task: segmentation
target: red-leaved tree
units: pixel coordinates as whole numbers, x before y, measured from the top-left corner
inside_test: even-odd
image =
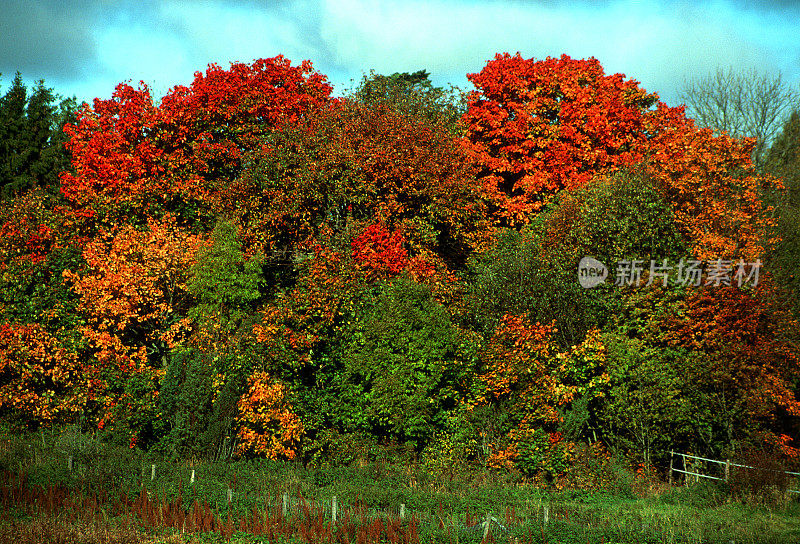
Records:
[[[327,101],[331,88],[324,76],[314,71],[309,61],[293,67],[286,58],[257,59],[251,64],[233,63],[227,71],[213,64],[203,73],[197,72],[191,86],[175,86],[157,105],[153,100],[149,88],[142,82],[137,90],[127,83],[120,84],[109,101],[97,99],[78,112],[77,121],[65,128],[74,171],[62,174],[62,193],[75,207],[90,209],[110,221],[162,212],[166,210],[179,211],[191,218],[191,203],[214,209],[219,200],[225,200],[225,188],[240,172],[246,155],[259,145],[260,139],[279,123],[296,121],[310,109]]]
[[[492,205],[496,222],[514,226],[525,225],[551,196],[562,189],[570,190],[588,184],[594,176],[644,164],[675,211],[679,227],[698,257],[739,256],[752,259],[763,251],[764,236],[771,223],[759,195],[776,181],[755,175],[750,160],[751,141],[713,135],[712,130],[699,128],[685,117],[683,107],[671,108],[658,100],[658,96],[639,87],[638,83],[619,74],[606,75],[597,59],[575,60],[566,55],[539,61],[500,53],[479,72],[468,76],[477,89],[469,95],[468,109],[463,118],[467,128],[465,144],[482,170],[479,177],[485,199]]]

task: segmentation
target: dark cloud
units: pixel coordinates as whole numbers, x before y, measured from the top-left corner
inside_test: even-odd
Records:
[[[99,76],[103,69],[97,62],[99,53],[94,33],[96,29],[113,20],[146,21],[158,3],[153,0],[0,0],[0,72],[6,82],[18,70],[25,79],[31,81],[42,79],[49,84],[55,84],[82,81]]]
[[[29,78],[62,79],[78,78],[84,75],[95,53],[90,31],[93,16],[101,2],[25,1],[6,0],[0,3],[2,14],[0,21],[0,70],[6,76],[18,71]]]

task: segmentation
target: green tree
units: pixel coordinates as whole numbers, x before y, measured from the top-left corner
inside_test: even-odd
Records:
[[[261,269],[263,260],[259,254],[249,257],[243,251],[235,225],[228,221],[220,220],[212,232],[212,244],[200,251],[187,286],[188,292],[195,298],[195,305],[187,311],[196,326],[189,345],[178,346],[174,351],[161,388],[160,403],[163,416],[161,448],[175,457],[185,455],[215,458],[230,456],[233,451],[232,437],[237,403],[245,388],[258,356],[255,352],[252,328],[255,317],[254,303],[261,296],[260,288],[263,284]]]
[[[795,110],[783,126],[782,130],[769,149],[766,158],[766,168],[768,172],[782,179],[788,191],[787,198],[795,205],[800,204],[800,110]]]
[[[351,98],[367,105],[388,104],[405,114],[446,125],[454,132],[459,130],[458,124],[460,118],[466,110],[466,102],[463,94],[456,88],[447,89],[433,85],[429,78],[430,74],[424,69],[412,73],[406,72],[392,74],[387,76],[371,72],[363,77],[359,85],[352,94]]]
[[[766,171],[782,180],[785,190],[766,195],[767,201],[775,207],[776,223],[775,233],[780,239],[766,257],[769,267],[779,284],[784,287],[784,293],[794,310],[796,315],[800,316],[800,274],[797,274],[797,260],[800,253],[800,110],[796,110],[783,126],[783,130],[770,148],[766,158]]]
[[[701,430],[692,424],[692,412],[701,408],[692,404],[692,400],[687,393],[686,370],[686,354],[675,350],[661,350],[640,340],[612,333],[603,336],[608,349],[607,369],[610,379],[608,392],[602,403],[600,418],[604,438],[614,449],[636,454],[648,468],[655,460],[660,460],[670,448],[689,444],[688,438],[695,432],[699,434]],[[692,445],[697,446],[700,440],[696,440]]]
[[[264,282],[261,272],[264,260],[260,253],[249,257],[244,253],[235,224],[221,219],[211,233],[212,243],[207,249],[199,251],[197,263],[192,268],[192,276],[188,285],[188,291],[196,298],[196,304],[189,312],[189,316],[203,329],[215,329],[223,333],[228,333],[237,327],[242,319],[253,312],[255,302],[261,295],[260,289]]]
[[[64,147],[67,138],[62,129],[70,120],[77,107],[75,99],[63,99],[55,94],[51,88],[46,87],[43,80],[38,81],[30,96],[19,71],[6,94],[0,98],[0,188],[4,197],[36,186],[55,191],[58,186],[60,173],[68,169],[70,164],[69,157]]]
[[[527,315],[533,322],[546,323],[555,322],[557,340],[563,349],[581,343],[589,329],[604,327],[620,302],[619,289],[613,289],[615,262],[625,259],[658,260],[683,258],[685,245],[677,229],[671,209],[652,182],[643,173],[623,172],[608,178],[599,178],[593,183],[572,192],[563,191],[539,216],[536,221],[521,231],[501,231],[493,249],[472,259],[468,305],[478,327],[485,333],[492,331],[503,314]],[[611,272],[606,284],[586,290],[577,281],[577,264],[585,256],[592,256],[604,263]]]
[[[467,320],[485,335],[491,334],[505,314],[527,315],[532,322],[547,323],[555,322],[557,330],[556,335],[560,345],[569,346],[579,343],[588,330],[594,325],[591,314],[590,293],[580,287],[577,281],[577,261],[570,257],[545,259],[542,243],[543,235],[535,230],[521,233],[511,230],[504,230],[499,233],[495,247],[489,251],[471,259],[470,266],[472,273],[467,300]]]
[[[342,413],[352,416],[341,423],[346,430],[369,432],[381,438],[393,438],[421,450],[436,430],[443,427],[448,410],[454,407],[460,394],[458,389],[464,370],[458,355],[459,337],[446,309],[433,299],[429,288],[399,276],[357,319],[347,337],[344,349],[341,379],[336,385],[343,405]]]

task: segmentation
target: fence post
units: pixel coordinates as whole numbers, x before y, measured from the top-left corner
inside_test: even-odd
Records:
[[[232,501],[232,498],[233,494],[232,490],[229,486],[227,489],[227,501],[229,505]]]
[[[195,469],[192,469],[190,479],[190,485],[195,483]]]
[[[725,467],[724,478],[726,482],[729,480],[729,474],[730,464],[730,460],[728,459],[726,459],[725,463]]]
[[[673,459],[674,453],[671,449],[670,454],[670,459],[669,480],[669,485],[672,486],[673,484]]]
[[[402,503],[400,505],[400,519],[403,520],[404,520],[405,516],[405,505],[406,504]]]
[[[156,467],[156,465],[155,464],[151,464],[151,481],[153,481],[155,477]]]
[[[683,467],[684,473],[683,477],[684,481],[684,486],[688,486],[689,482],[689,478],[688,480],[689,475],[687,474],[689,471],[687,467],[686,457],[685,454],[681,454],[682,458]]]
[[[73,470],[73,458],[74,457],[70,456],[68,458],[68,468],[71,473]]]
[[[289,503],[289,498],[288,493],[283,493],[283,514],[285,517],[288,513]]]
[[[334,495],[332,499],[332,520],[333,524],[335,524],[337,520],[337,497]]]

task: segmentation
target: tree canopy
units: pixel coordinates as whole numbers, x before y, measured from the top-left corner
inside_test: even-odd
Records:
[[[558,480],[570,474],[582,442],[602,460],[607,447],[624,450],[647,465],[661,462],[668,445],[716,454],[766,446],[783,455],[796,455],[799,324],[785,302],[786,278],[763,263],[780,244],[782,176],[791,187],[792,124],[770,153],[775,175],[762,174],[751,162],[752,141],[703,127],[622,74],[606,75],[597,59],[549,58],[539,61],[500,53],[469,79],[476,88],[464,96],[433,86],[426,71],[368,76],[350,93],[334,99],[329,81],[306,60],[297,66],[282,56],[199,71],[190,86],[176,86],[157,104],[146,85],[119,84],[112,97],[83,105],[65,128],[70,163],[59,169],[61,193],[31,189],[4,200],[0,209],[0,414],[8,424],[31,429],[72,422],[129,445],[181,456],[256,456],[343,463],[372,455],[380,448],[426,459],[448,458]],[[16,84],[3,99],[1,129],[8,133],[52,99],[46,94],[26,102],[24,88]],[[606,267],[607,280],[589,290],[578,283],[578,265],[587,255]],[[41,185],[32,171],[16,170],[20,187]]]
[[[39,80],[30,94],[18,71],[5,94],[0,97],[0,196],[8,197],[34,187],[56,190],[59,182],[59,174],[70,167],[70,160],[64,148],[67,139],[62,127],[72,120],[72,116],[77,107],[75,99],[63,99],[55,94],[53,89],[46,87],[43,80]]]

